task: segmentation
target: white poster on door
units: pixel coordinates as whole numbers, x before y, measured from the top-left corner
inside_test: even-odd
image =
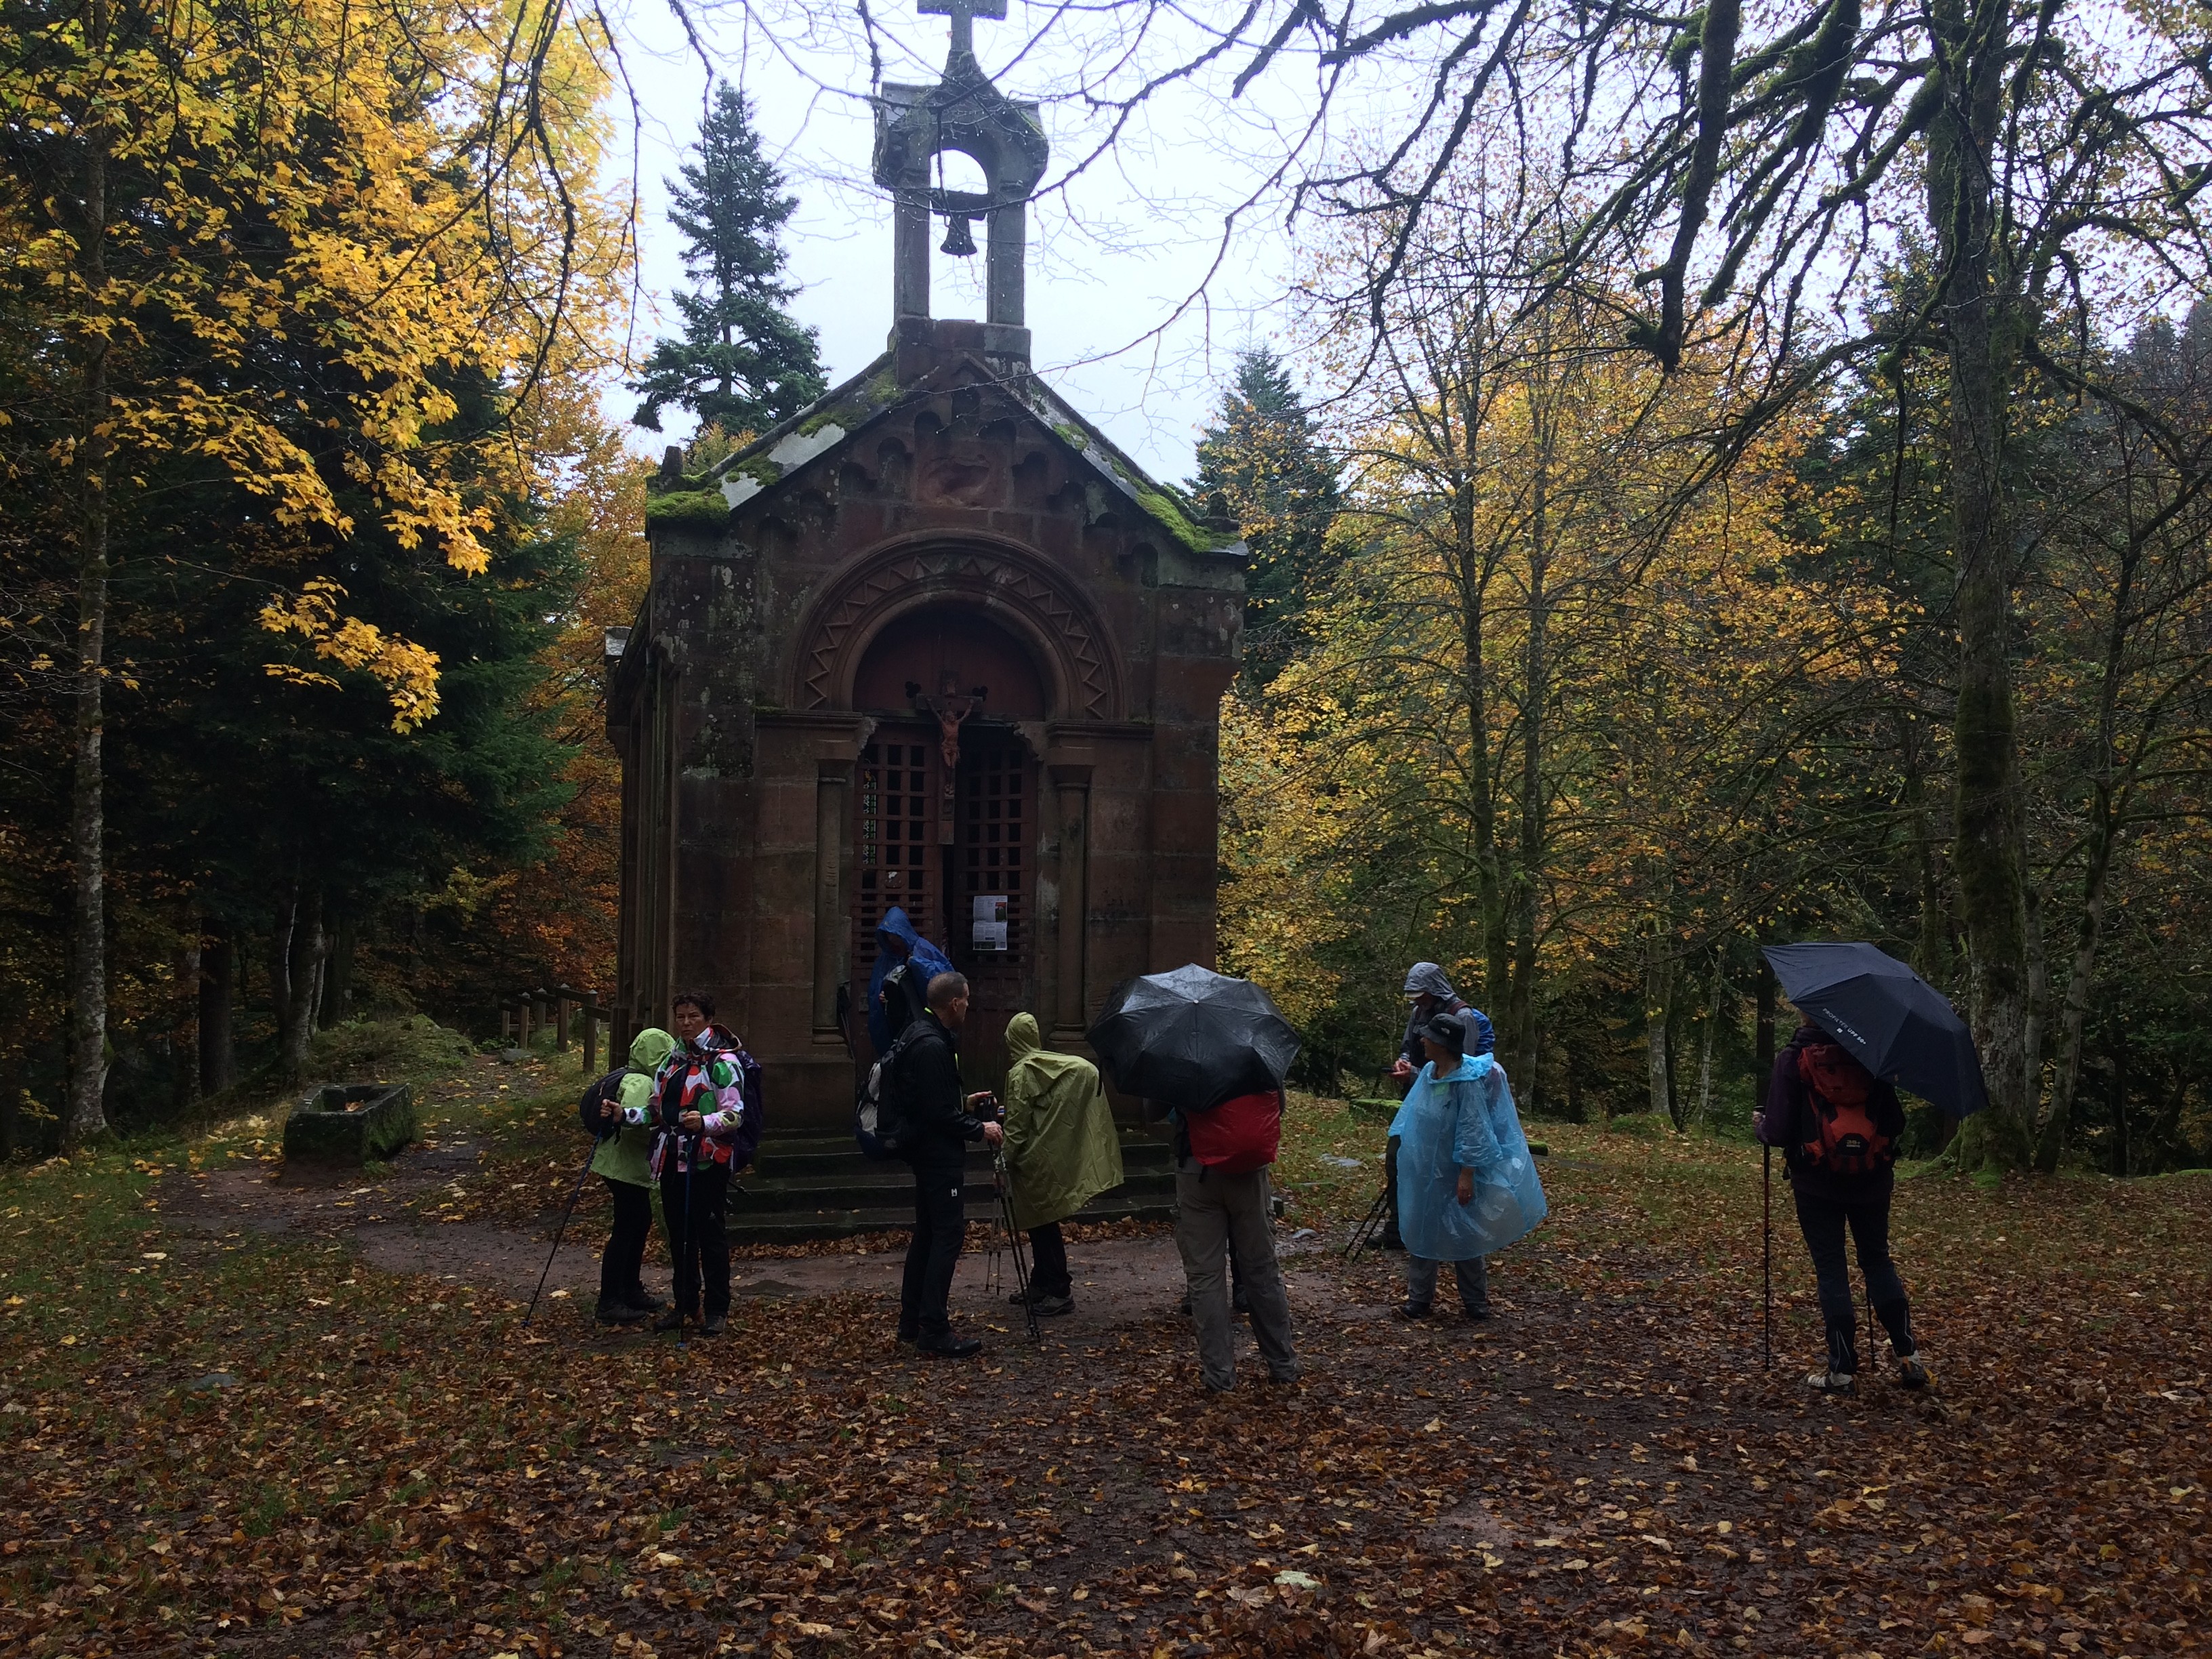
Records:
[[[972,946],[978,951],[1004,951],[1008,949],[1008,895],[977,895],[972,900]]]

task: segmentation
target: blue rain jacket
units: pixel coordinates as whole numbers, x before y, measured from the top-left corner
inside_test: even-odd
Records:
[[[918,1006],[923,1000],[928,981],[939,974],[954,971],[953,965],[939,949],[921,938],[902,908],[894,906],[887,911],[878,928],[878,949],[870,982],[867,999],[867,1027],[878,1056],[886,1053],[901,1032],[890,1029],[881,994],[884,979],[900,962],[884,942],[891,936],[905,943],[916,980],[914,1000]]]
[[[1389,1128],[1401,1140],[1398,1159],[1400,1230],[1409,1254],[1432,1260],[1458,1261],[1491,1254],[1522,1238],[1543,1220],[1548,1210],[1504,1071],[1492,1054],[1469,1055],[1439,1079],[1433,1062],[1423,1066]],[[1456,1200],[1457,1177],[1462,1167],[1474,1170],[1474,1196],[1465,1206]]]

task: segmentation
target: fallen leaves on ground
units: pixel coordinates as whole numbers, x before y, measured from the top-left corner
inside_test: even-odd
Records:
[[[1620,1139],[1550,1125],[1552,1222],[1494,1265],[1492,1322],[1391,1322],[1392,1266],[1316,1260],[1291,1276],[1302,1326],[1303,1384],[1203,1395],[1182,1321],[994,1346],[980,1364],[948,1366],[896,1351],[886,1304],[865,1298],[745,1304],[719,1342],[603,1337],[570,1300],[525,1335],[503,1297],[360,1268],[340,1239],[193,1237],[145,1207],[155,1176],[115,1154],[0,1185],[0,1222],[18,1241],[0,1310],[0,1423],[9,1448],[0,1503],[0,1650],[28,1654],[1626,1654],[2185,1653],[2199,1645],[2207,1552],[2208,1181],[1905,1184],[1893,1232],[1940,1382],[1926,1398],[1871,1376],[1856,1401],[1813,1399],[1798,1381],[1817,1347],[1810,1279],[1778,1199],[1776,1366],[1759,1365],[1758,1163],[1741,1147]],[[1353,1298],[1324,1297],[1316,1276],[1343,1272]]]

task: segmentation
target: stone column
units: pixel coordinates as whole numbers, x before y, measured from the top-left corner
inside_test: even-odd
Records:
[[[987,216],[987,322],[1020,327],[1024,322],[1025,296],[1025,205],[1019,201],[994,209]]]
[[[851,761],[817,760],[817,773],[814,893],[815,912],[811,1024],[817,1035],[836,1031],[836,1001],[837,988],[843,975],[846,935],[849,924],[842,884],[846,830],[850,819]]]
[[[1053,765],[1048,769],[1054,797],[1060,850],[1058,875],[1059,897],[1054,1022],[1055,1036],[1081,1032],[1086,1025],[1085,975],[1086,948],[1088,822],[1091,767],[1088,765]]]
[[[927,182],[921,188],[903,187],[896,193],[894,207],[894,319],[908,316],[930,316],[930,235],[932,226]]]

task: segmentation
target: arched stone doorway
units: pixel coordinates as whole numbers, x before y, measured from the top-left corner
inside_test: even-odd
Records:
[[[890,906],[902,907],[921,933],[945,950],[973,986],[969,1025],[962,1038],[963,1067],[972,1082],[988,1083],[1003,1074],[1003,1029],[1013,1012],[1037,1006],[1037,877],[1043,848],[1038,802],[1039,762],[1032,736],[1054,713],[1051,680],[1030,641],[974,606],[947,600],[893,616],[864,646],[853,674],[852,708],[872,722],[855,769],[851,957],[854,1006],[864,1007],[878,950],[877,927]]]

